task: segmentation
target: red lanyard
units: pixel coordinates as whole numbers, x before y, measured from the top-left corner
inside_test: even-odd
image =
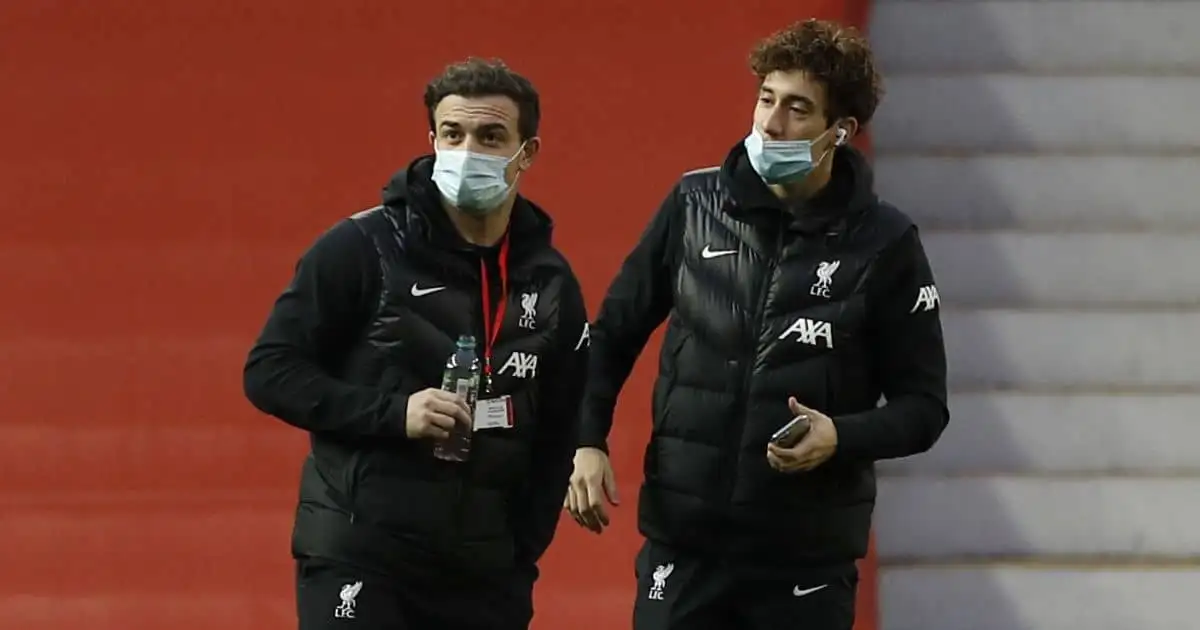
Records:
[[[494,319],[491,312],[491,302],[489,274],[484,258],[480,258],[482,295],[484,322],[484,347],[483,368],[485,379],[485,390],[490,391],[492,371],[491,364],[493,348],[503,323],[507,300],[507,264],[509,245],[509,239],[506,233],[501,242],[498,260],[498,266],[500,285],[500,297]]]

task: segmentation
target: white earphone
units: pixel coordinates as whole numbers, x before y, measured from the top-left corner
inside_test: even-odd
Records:
[[[836,134],[837,138],[836,143],[839,146],[843,145],[847,139],[848,133],[846,129],[838,127]]]

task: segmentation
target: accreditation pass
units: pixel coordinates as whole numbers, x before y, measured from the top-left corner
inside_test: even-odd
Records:
[[[477,400],[474,421],[474,431],[512,428],[514,424],[513,412],[511,398],[505,395],[499,397]]]

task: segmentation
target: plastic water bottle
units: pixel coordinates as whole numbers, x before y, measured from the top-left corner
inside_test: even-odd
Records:
[[[455,351],[446,362],[442,385],[443,390],[455,393],[460,399],[466,402],[472,420],[471,424],[456,423],[448,438],[434,442],[434,457],[448,461],[463,462],[469,460],[473,427],[473,421],[481,374],[480,362],[476,352],[476,342],[473,336],[461,335],[457,341]]]

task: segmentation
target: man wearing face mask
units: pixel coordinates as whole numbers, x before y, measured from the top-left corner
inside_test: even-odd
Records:
[[[578,282],[564,257],[551,245],[551,217],[516,191],[538,153],[539,98],[530,82],[498,62],[471,60],[451,67],[428,85],[425,95],[433,154],[420,157],[394,176],[383,191],[382,204],[341,221],[317,239],[300,260],[291,283],[277,300],[243,370],[246,395],[257,408],[311,434],[311,451],[303,466],[291,549],[296,560],[299,626],[302,630],[349,627],[365,630],[434,628],[523,630],[530,624],[536,564],[553,537],[578,437],[578,415],[589,344],[586,312]],[[484,380],[475,413],[453,393],[440,391],[443,368],[462,334],[475,337]],[[435,456],[435,446],[457,422],[473,429],[467,461],[447,461]]]
[[[857,581],[855,561],[866,554],[875,494],[874,461],[922,453],[934,444],[947,424],[945,355],[934,279],[912,220],[873,193],[871,171],[863,155],[846,144],[873,117],[882,89],[867,42],[856,33],[830,22],[808,20],[761,41],[750,60],[758,81],[752,131],[733,147],[720,167],[689,172],[675,185],[612,284],[591,330],[592,350],[580,445],[565,506],[580,524],[598,533],[608,524],[607,504],[617,504],[615,479],[606,451],[617,396],[650,334],[668,320],[653,397],[652,426],[638,506],[639,529],[647,540],[637,558],[636,630],[774,629],[851,630]]]

